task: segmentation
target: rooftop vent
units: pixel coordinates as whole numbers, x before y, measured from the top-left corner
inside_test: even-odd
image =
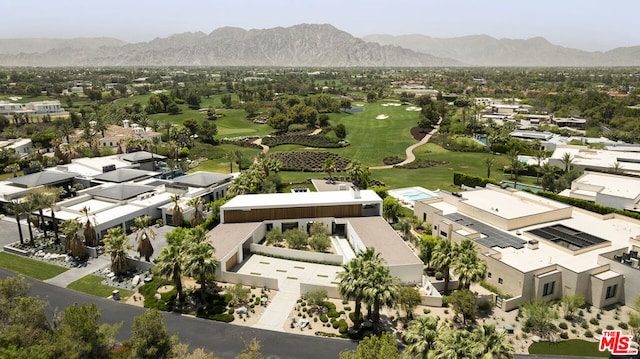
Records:
[[[537,240],[533,239],[532,239],[527,242],[527,248],[532,249],[530,250],[535,250],[539,248],[539,242]]]

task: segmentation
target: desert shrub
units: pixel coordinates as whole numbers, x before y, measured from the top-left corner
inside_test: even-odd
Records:
[[[568,328],[568,326],[566,322],[562,322],[558,324],[559,328],[564,329],[562,330],[567,330]]]
[[[586,330],[584,334],[586,336],[584,337],[591,338],[594,336],[591,330]]]
[[[584,321],[581,323],[581,327],[584,329],[588,329],[589,327],[589,326],[588,322]]]
[[[226,314],[215,314],[210,316],[209,319],[210,319],[227,323],[229,323],[233,321],[235,319],[233,315],[228,314],[224,313]]]
[[[595,318],[592,318],[588,321],[592,324],[595,325],[599,325],[599,320]]]
[[[403,160],[403,159],[397,156],[388,156],[383,159],[383,163],[386,165],[394,165],[402,162]]]
[[[567,332],[562,332],[560,335],[561,338],[565,340],[566,340],[570,337],[569,336]]]
[[[349,319],[353,322],[355,322],[355,312],[350,312],[349,315]],[[363,314],[362,313],[361,311],[360,316],[360,320],[361,322],[364,318]]]
[[[625,322],[620,322],[618,325],[621,329],[626,330],[628,329],[628,324]]]

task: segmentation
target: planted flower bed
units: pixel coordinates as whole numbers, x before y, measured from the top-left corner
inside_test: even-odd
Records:
[[[340,140],[336,138],[319,135],[293,134],[286,134],[283,135],[264,137],[262,143],[270,147],[274,147],[279,145],[292,144],[302,145],[304,146],[320,148],[336,148],[348,146],[348,142]]]
[[[350,160],[341,157],[333,153],[328,152],[294,151],[289,152],[283,152],[271,154],[270,157],[281,162],[281,170],[300,171],[312,171],[319,172],[323,171],[323,164],[327,158],[332,158],[335,164],[335,171],[339,172],[344,170],[350,162]]]

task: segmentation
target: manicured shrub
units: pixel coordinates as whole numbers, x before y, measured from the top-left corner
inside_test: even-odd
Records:
[[[320,318],[320,321],[324,323],[328,322],[328,318],[326,314],[321,314],[319,318]]]

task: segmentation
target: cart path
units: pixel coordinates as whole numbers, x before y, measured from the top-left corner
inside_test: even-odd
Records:
[[[393,165],[376,166],[368,168],[371,170],[380,169],[386,169],[393,168],[397,166],[405,165],[415,161],[415,156],[413,152],[414,149],[426,143],[430,140],[432,136],[436,134],[439,128],[442,118],[440,118],[438,122],[430,132],[422,139],[418,142],[406,148],[405,152],[406,156],[406,159],[400,163]]]

